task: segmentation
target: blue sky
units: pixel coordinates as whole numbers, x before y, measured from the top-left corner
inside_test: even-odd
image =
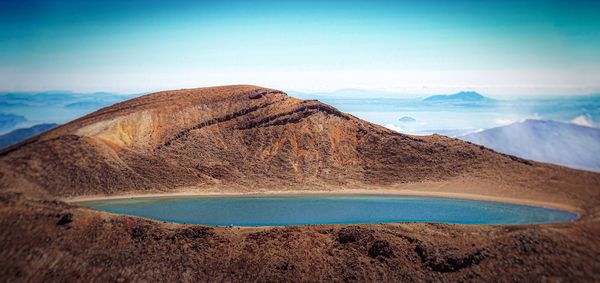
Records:
[[[580,94],[600,91],[600,1],[258,1],[30,1],[0,1],[0,90],[34,90],[65,89],[81,91],[108,91],[129,92],[241,83],[254,84],[289,90],[331,90],[343,88],[362,88],[392,90],[407,93],[436,93],[472,89],[493,94]]]

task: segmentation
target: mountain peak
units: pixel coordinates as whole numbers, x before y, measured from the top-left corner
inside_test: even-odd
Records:
[[[430,96],[424,99],[424,101],[437,102],[447,101],[452,102],[472,102],[491,101],[491,99],[484,96],[474,91],[462,91],[457,93],[448,95],[436,95]]]
[[[508,125],[485,130],[460,137],[461,139],[485,146],[500,152],[538,161],[552,163],[590,170],[600,171],[600,166],[596,157],[600,155],[600,129],[573,124],[549,120],[528,119],[523,121],[513,123]]]
[[[527,162],[516,160],[464,142],[441,136],[414,137],[395,132],[359,119],[318,101],[297,99],[277,90],[253,86],[232,86],[166,91],[150,94],[115,104],[4,150],[0,154],[0,161],[17,174],[54,195],[77,195],[152,190],[168,191],[183,187],[203,188],[217,186],[224,188],[234,186],[251,187],[330,186],[365,185],[444,180],[489,164],[491,160],[512,166],[526,166]]]

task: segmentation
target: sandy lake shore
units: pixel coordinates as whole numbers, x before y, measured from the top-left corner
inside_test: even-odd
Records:
[[[414,196],[448,198],[487,201],[518,204],[535,206],[565,210],[581,213],[585,212],[580,208],[566,204],[531,199],[507,197],[468,193],[453,192],[431,191],[420,191],[408,189],[394,188],[380,188],[378,189],[344,189],[322,190],[262,190],[239,192],[225,192],[205,191],[189,189],[175,192],[147,193],[131,193],[115,195],[102,195],[80,196],[61,199],[69,203],[78,203],[109,200],[145,198],[168,198],[187,197],[242,196],[292,196],[343,195],[381,195]],[[430,185],[423,188],[433,188]]]

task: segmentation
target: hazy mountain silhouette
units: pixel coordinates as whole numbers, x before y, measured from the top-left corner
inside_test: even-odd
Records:
[[[39,124],[28,128],[23,128],[17,129],[3,135],[0,135],[0,149],[17,143],[21,141],[56,127],[58,124]]]
[[[488,147],[500,152],[538,161],[558,164],[578,168],[600,171],[600,129],[560,122],[544,120],[528,120],[490,129],[462,136],[459,138]]]
[[[473,91],[463,91],[454,94],[446,95],[436,95],[430,96],[424,99],[424,101],[429,102],[492,102],[493,100],[478,93]]]
[[[24,117],[19,115],[4,113],[0,113],[0,131],[9,130],[11,129],[20,123],[27,121],[28,120]]]

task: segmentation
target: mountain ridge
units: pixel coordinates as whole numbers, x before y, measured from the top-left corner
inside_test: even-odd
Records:
[[[531,166],[530,162],[499,154],[478,146],[442,136],[417,137],[398,133],[359,119],[315,100],[302,100],[290,97],[282,91],[254,86],[237,85],[231,86],[158,92],[115,104],[1,151],[1,162],[26,179],[55,195],[66,196],[114,193],[137,190],[172,190],[182,187],[202,187],[223,185],[270,187],[308,185],[313,186],[386,185],[426,181],[440,181],[470,174],[491,161],[517,166]],[[38,163],[44,164],[43,168],[32,165]],[[74,152],[78,160],[70,160]]]
[[[489,102],[493,101],[492,99],[484,96],[474,91],[462,91],[457,93],[446,95],[433,95],[425,98],[423,101],[430,102]]]
[[[600,171],[600,159],[596,157],[600,155],[600,129],[576,124],[545,120],[528,119],[523,121],[470,134],[458,138],[488,147],[500,152],[542,162],[546,162],[588,170]]]
[[[2,135],[0,135],[0,149],[10,146],[28,138],[36,135],[51,129],[59,125],[57,124],[47,123],[45,124],[39,124],[26,128],[21,128],[13,130],[12,131]]]

